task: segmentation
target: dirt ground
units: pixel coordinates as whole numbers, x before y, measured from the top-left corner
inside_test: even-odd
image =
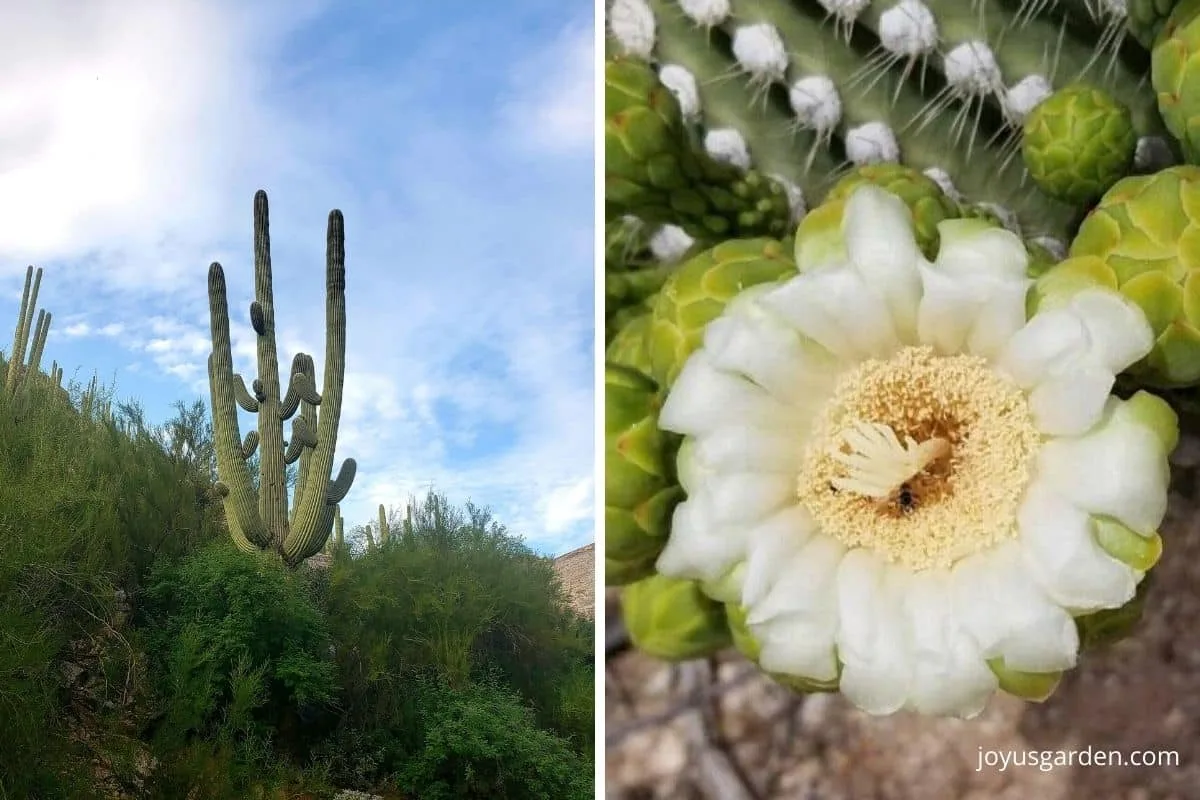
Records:
[[[1200,800],[1200,468],[1200,439],[1188,437],[1176,452],[1171,507],[1163,527],[1164,555],[1153,572],[1141,623],[1130,638],[1085,654],[1051,699],[1039,705],[999,695],[979,718],[969,721],[928,719],[904,712],[883,719],[866,716],[835,695],[798,696],[762,678],[735,654],[670,666],[623,648],[616,595],[607,597],[606,783],[609,799],[668,798],[718,800],[955,800]],[[981,750],[1038,751],[1175,751],[1176,766],[1007,766],[980,765]]]

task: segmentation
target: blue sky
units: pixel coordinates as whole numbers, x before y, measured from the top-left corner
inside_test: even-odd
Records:
[[[207,397],[208,313],[205,278],[210,261],[222,262],[229,285],[236,367],[253,375],[253,340],[246,309],[252,297],[251,198],[258,187],[269,193],[280,362],[284,368],[297,349],[313,354],[320,374],[324,347],[324,235],[329,209],[344,211],[347,235],[347,373],[338,458],[356,457],[360,473],[342,511],[349,523],[368,522],[378,502],[396,506],[432,485],[452,499],[491,506],[497,517],[542,553],[558,554],[593,540],[593,523],[593,91],[593,4],[550,0],[403,2],[221,2],[217,0],[55,0],[21,5],[0,33],[0,298],[6,327],[13,323],[26,264],[45,267],[40,303],[55,315],[44,361],[65,364],[67,378],[114,380],[119,398],[139,398],[155,422],[167,419],[173,401]]]

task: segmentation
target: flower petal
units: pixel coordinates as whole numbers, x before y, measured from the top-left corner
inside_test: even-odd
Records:
[[[858,707],[872,714],[891,714],[905,705],[911,684],[911,667],[905,633],[903,603],[905,584],[911,577],[906,570],[884,564],[877,555],[861,548],[850,552],[842,561],[837,574],[839,631],[837,637],[838,654],[843,663],[840,685],[841,692]]]
[[[1151,429],[1143,425],[1130,413],[1122,413],[1123,401],[1114,397],[1106,404],[1101,422],[1083,436],[1052,440],[1044,445],[1038,456],[1038,471],[1054,490],[1080,508],[1092,514],[1112,516],[1133,530],[1150,531],[1157,529],[1166,512],[1169,466],[1162,442]]]
[[[656,563],[657,572],[672,577],[714,581],[720,578],[735,564],[744,558],[746,548],[745,525],[720,526],[713,523],[711,511],[707,507],[707,498],[703,495],[687,499],[676,507],[672,519],[670,536]]]
[[[716,471],[710,464],[703,459],[703,454],[697,452],[697,439],[688,437],[680,444],[676,458],[676,474],[679,484],[683,489],[686,495],[695,495],[709,481]]]
[[[773,472],[797,472],[802,461],[804,441],[802,437],[782,437],[773,432],[753,427],[753,421],[740,420],[695,437],[691,455],[704,463],[708,469],[719,471],[748,471],[756,469]]]
[[[913,668],[911,694],[908,706],[922,713],[972,718],[981,712],[998,686],[997,678],[987,665],[977,644],[954,615],[949,574],[941,571],[930,571],[915,576],[908,589],[906,608],[911,636],[912,664]]]
[[[837,627],[837,607],[834,584],[838,564],[845,553],[845,547],[832,537],[818,533],[810,518],[805,522],[793,518],[785,521],[792,530],[799,521],[810,526],[810,535],[790,558],[774,569],[770,584],[762,593],[748,581],[743,585],[743,603],[747,609],[747,623],[760,645],[759,664],[764,670],[821,681],[831,680],[838,675],[834,644]],[[764,563],[758,553],[752,553],[751,559]],[[761,574],[772,568],[764,565],[758,568]]]
[[[727,306],[725,313],[707,326],[704,336],[704,347],[715,367],[731,373],[743,375],[764,389],[777,400],[796,406],[813,406],[813,398],[829,395],[841,367],[837,359],[814,342],[803,337],[793,328],[758,303],[763,287],[754,287],[739,295]]]
[[[924,290],[918,317],[919,339],[945,355],[965,350],[990,358],[1025,322],[1025,296],[1032,282],[1025,275],[1028,257],[1022,242],[1010,232],[976,220],[945,220],[939,224],[940,248],[934,264],[922,265],[921,274]]]
[[[789,614],[755,627],[754,634],[760,645],[759,666],[767,672],[801,677],[815,681],[830,681],[837,677],[838,667],[833,631],[836,627],[836,621],[831,613],[829,619],[815,622],[803,616]]]
[[[1078,435],[1090,428],[1101,415],[1115,381],[1113,374],[1104,367],[1083,368],[1061,375],[1050,375],[1037,384],[1029,395],[1028,400],[1035,427],[1044,434],[1056,436]]]
[[[741,605],[750,609],[763,600],[776,583],[785,575],[790,562],[818,529],[811,515],[803,506],[797,504],[784,508],[748,532],[748,553],[742,586]]]
[[[1018,512],[1018,522],[1025,561],[1048,595],[1057,603],[1075,612],[1121,607],[1134,596],[1139,575],[1136,571],[1105,553],[1095,540],[1090,516],[1058,495],[1048,486],[1034,478]]]
[[[1115,373],[1120,373],[1147,355],[1154,346],[1153,331],[1143,311],[1133,302],[1117,292],[1103,289],[1093,289],[1080,292],[1071,299],[1069,308],[1078,315],[1087,330],[1091,351],[1101,364]]]
[[[939,271],[961,278],[977,277],[1000,281],[1025,279],[1028,262],[1028,254],[1022,240],[1011,232],[976,219],[949,219],[938,223],[939,249],[935,263]]]
[[[1026,299],[1032,280],[1021,278],[998,281],[990,287],[987,299],[979,310],[966,343],[966,349],[971,353],[991,360],[1026,323]]]
[[[750,525],[758,523],[777,511],[793,503],[796,495],[796,478],[794,473],[738,472],[734,473],[718,473],[715,479],[708,480],[702,490],[692,497],[704,496],[712,521],[719,525],[731,524]]]
[[[887,357],[900,346],[885,302],[865,281],[861,275],[848,265],[834,265],[804,273],[789,280],[765,293],[761,301],[763,305],[808,338],[813,340],[840,359],[855,362],[871,357]]]
[[[833,583],[839,564],[845,553],[845,547],[830,535],[819,534],[811,536],[808,540],[790,560],[761,599],[751,604],[752,596],[744,593],[743,599],[747,607],[747,623],[752,626],[760,625],[782,615],[800,615],[806,617],[821,618],[832,612],[831,608],[835,607]]]
[[[889,311],[897,333],[902,341],[913,342],[916,334],[918,305],[921,299],[921,281],[917,267],[924,259],[915,239],[911,212],[901,199],[872,185],[864,185],[853,191],[846,203],[843,218],[843,232],[850,261],[869,286],[881,295]]]
[[[977,316],[986,300],[986,287],[982,282],[943,273],[931,265],[921,265],[920,269],[924,290],[918,311],[917,334],[919,341],[934,348],[939,354],[949,355],[961,352]]]
[[[921,267],[924,292],[918,314],[918,339],[944,355],[956,354],[965,350],[974,354],[990,358],[1008,342],[1025,324],[1025,296],[1031,283],[1028,279],[998,278],[987,275],[959,274],[931,265]]]
[[[1002,657],[1010,669],[1033,672],[1051,672],[1073,667],[1077,658],[1078,634],[1073,618],[1045,594],[1028,573],[1019,544],[1013,540],[962,560],[951,569],[951,583],[955,614],[974,639],[986,659]]]
[[[1087,330],[1079,317],[1064,308],[1037,313],[1023,328],[1016,332],[1002,351],[997,356],[996,364],[1023,388],[1030,388],[1060,364],[1082,358],[1087,345]]]
[[[670,391],[660,413],[658,425],[661,429],[683,434],[697,435],[719,428],[731,419],[752,420],[758,425],[788,430],[794,426],[797,412],[773,398],[762,389],[745,379],[717,369],[702,348],[688,358]]]
[[[1067,305],[1039,313],[1013,337],[998,355],[997,366],[1009,374],[1021,387],[1031,391],[1031,409],[1041,432],[1061,436],[1082,434],[1096,424],[1113,383],[1104,373],[1115,379],[1116,374],[1149,352],[1153,343],[1149,327],[1142,312],[1116,293],[1100,289],[1089,289],[1074,296]]]

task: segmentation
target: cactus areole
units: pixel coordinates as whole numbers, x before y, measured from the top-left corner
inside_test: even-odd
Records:
[[[326,259],[326,342],[323,392],[317,394],[312,356],[301,353],[294,357],[287,391],[281,395],[276,344],[267,197],[261,189],[254,197],[255,300],[250,304],[250,320],[256,336],[258,377],[248,390],[242,376],[233,371],[226,286],[223,269],[218,262],[209,266],[208,287],[213,348],[208,363],[219,492],[223,499],[227,525],[236,544],[245,551],[274,550],[291,568],[322,550],[333,529],[336,505],[347,495],[357,469],[353,459],[345,460],[334,479],[331,474],[341,407],[345,361],[345,242],[343,217],[339,210],[329,212]],[[241,438],[236,407],[257,415],[258,427]],[[298,460],[299,466],[290,512],[285,468]],[[260,454],[260,482],[256,493],[247,462],[257,450]],[[290,440],[284,441],[283,423],[294,417]]]

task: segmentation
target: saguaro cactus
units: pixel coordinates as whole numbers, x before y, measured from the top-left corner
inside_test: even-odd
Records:
[[[390,538],[390,527],[388,521],[387,512],[385,506],[381,503],[378,508],[379,541],[381,546],[386,544]]]
[[[344,541],[344,524],[340,509],[340,505],[335,505],[334,512],[334,518],[333,535],[327,539],[324,548],[325,553],[331,555],[336,551],[342,548]]]
[[[276,344],[267,196],[261,189],[254,197],[255,300],[249,305],[250,322],[257,336],[257,377],[248,391],[244,379],[233,371],[225,277],[220,263],[210,265],[208,283],[213,350],[208,361],[214,436],[219,482],[230,533],[243,550],[275,550],[290,567],[321,551],[333,528],[337,504],[347,495],[357,469],[353,459],[346,459],[334,479],[330,479],[342,399],[345,359],[345,276],[344,223],[340,210],[329,212],[326,260],[326,342],[323,392],[316,393],[313,360],[303,352],[294,356],[288,390],[281,396]],[[258,427],[241,438],[236,406],[258,416]],[[299,467],[290,514],[285,467],[299,460]],[[260,454],[259,491],[255,491],[247,461],[257,450]],[[283,439],[283,424],[297,413],[288,442]]]
[[[43,272],[40,267],[35,271],[31,264],[27,270],[20,308],[5,377],[5,387],[8,392],[15,393],[27,377],[38,373],[42,356],[52,317],[44,308],[40,310],[35,324],[33,319]],[[29,358],[26,362],[27,350]]]

